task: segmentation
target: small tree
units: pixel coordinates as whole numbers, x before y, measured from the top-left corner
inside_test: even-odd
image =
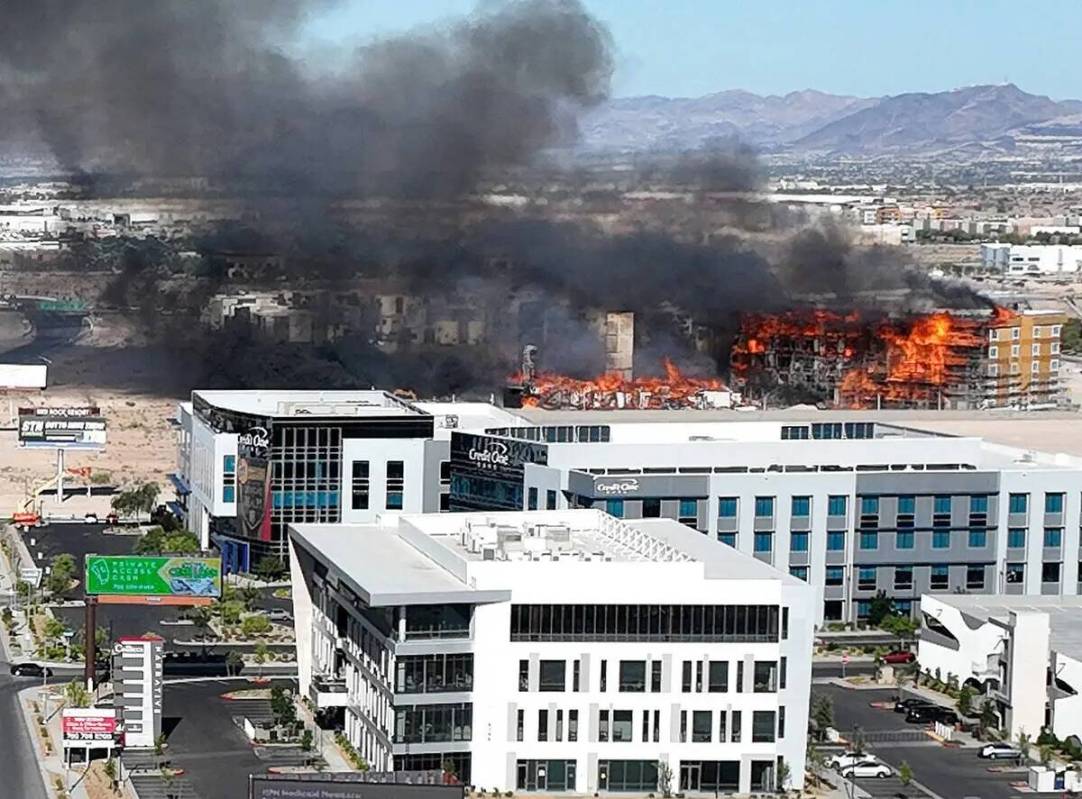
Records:
[[[244,658],[235,650],[229,652],[226,658],[226,664],[227,674],[234,676],[239,675],[244,665]]]
[[[254,567],[254,575],[265,582],[270,582],[278,580],[285,574],[285,570],[280,560],[276,557],[272,555],[263,555],[256,563]]]
[[[967,684],[962,686],[959,691],[956,704],[959,714],[963,716],[971,716],[973,711],[973,702],[975,694],[973,688]]]
[[[850,735],[850,744],[853,751],[859,754],[863,754],[865,751],[865,737],[862,728],[858,725],[853,727],[853,729]]]
[[[998,728],[998,717],[994,705],[990,699],[985,699],[980,707],[979,725],[982,735],[986,734],[988,730]]]
[[[154,739],[154,743],[153,745],[155,754],[159,756],[163,754],[166,743],[166,737],[164,734],[160,734]]]
[[[832,702],[829,696],[816,696],[812,710],[812,717],[815,722],[820,740],[824,739],[827,727],[832,727],[834,723],[834,718]]]
[[[903,787],[908,787],[914,778],[913,772],[911,766],[904,759],[899,765],[897,775]]]
[[[1031,737],[1028,733],[1020,732],[1018,739],[1018,747],[1020,755],[1020,760],[1024,762],[1028,761],[1030,752],[1031,742]]]
[[[268,659],[270,655],[269,649],[265,643],[259,642],[254,648],[254,659],[259,667],[257,676],[262,677],[262,669],[263,665]]]
[[[51,560],[50,572],[45,583],[46,589],[55,596],[63,593],[70,588],[75,574],[75,561],[72,555],[64,553],[56,556]]]
[[[869,626],[879,627],[887,617],[894,615],[894,610],[893,601],[886,595],[885,591],[879,590],[869,603],[869,610],[867,619]]]
[[[777,793],[784,794],[788,787],[791,775],[791,770],[787,762],[779,758],[779,760],[776,771],[775,782],[775,789]]]
[[[672,770],[667,761],[661,760],[658,763],[658,791],[667,799],[672,796]]]
[[[241,630],[245,638],[250,638],[254,636],[266,634],[271,628],[271,623],[265,614],[258,614],[245,617],[241,623]]]
[[[244,605],[246,610],[253,611],[257,608],[259,600],[261,599],[262,593],[259,589],[253,586],[242,586],[237,589],[237,597]]]
[[[1053,758],[1053,748],[1049,743],[1045,743],[1038,746],[1038,751],[1041,764],[1046,767],[1050,764]]]
[[[115,789],[117,781],[117,776],[118,772],[115,759],[110,756],[103,765],[103,773],[110,782],[113,788]]]
[[[66,705],[71,708],[86,708],[90,706],[90,694],[82,683],[78,681],[72,681],[65,686],[64,693]]]

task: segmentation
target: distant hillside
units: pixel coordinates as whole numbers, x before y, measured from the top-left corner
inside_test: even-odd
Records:
[[[807,90],[780,96],[762,96],[739,90],[726,91],[697,98],[637,97],[613,100],[592,113],[582,122],[583,148],[593,151],[674,151],[699,149],[714,139],[737,137],[762,149],[873,155],[894,152],[914,152],[995,142],[997,146],[1010,146],[1016,136],[1045,136],[1063,132],[1071,136],[1078,130],[1082,101],[1058,101],[1028,93],[1011,84],[968,87],[940,93],[910,93],[880,98],[857,98]]]

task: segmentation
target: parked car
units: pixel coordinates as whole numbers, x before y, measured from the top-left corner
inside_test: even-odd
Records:
[[[907,713],[913,707],[925,706],[930,707],[935,706],[930,701],[918,698],[896,699],[894,706],[894,712],[899,713]]]
[[[827,761],[828,766],[837,770],[843,770],[860,762],[873,761],[879,760],[874,756],[863,752],[847,751],[842,753],[835,755]]]
[[[1002,742],[993,742],[982,746],[978,753],[981,758],[994,759],[1018,759],[1022,757],[1022,753],[1019,747],[1009,742],[1004,741]]]
[[[952,710],[940,706],[931,705],[927,706],[918,706],[910,708],[905,719],[907,723],[931,723],[938,722],[949,725],[954,725],[958,723],[959,719],[956,713]]]
[[[893,773],[891,768],[887,765],[879,761],[872,759],[861,759],[855,763],[841,770],[842,776],[847,778],[854,777],[864,777],[885,778],[889,776]]]
[[[84,516],[84,523],[89,524],[99,524],[99,518],[96,513],[86,513]]]
[[[291,623],[293,620],[293,616],[287,610],[279,608],[274,608],[267,611],[266,615],[269,620],[282,623]]]
[[[10,673],[14,676],[41,677],[45,676],[52,677],[53,673],[51,668],[44,667],[40,664],[29,662],[12,664],[10,668]]]
[[[914,662],[915,656],[913,652],[906,650],[894,650],[883,656],[883,662],[889,664],[906,664]]]

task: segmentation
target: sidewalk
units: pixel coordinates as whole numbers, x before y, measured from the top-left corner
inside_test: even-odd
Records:
[[[57,788],[57,778],[65,789],[71,784],[71,789],[66,794],[73,799],[89,799],[85,786],[79,780],[83,773],[81,768],[74,769],[69,772],[65,767],[61,734],[60,710],[63,705],[59,695],[51,695],[48,703],[49,717],[45,719],[47,734],[51,752],[47,752],[35,717],[34,706],[45,711],[41,686],[33,686],[18,693],[19,702],[28,734],[33,743],[37,762],[48,793],[53,796],[59,795]]]
[[[334,732],[329,730],[322,730],[316,725],[313,713],[303,702],[297,702],[298,718],[302,720],[306,726],[312,727],[319,737],[315,748],[327,765],[326,771],[335,772],[356,771],[345,757],[338,747],[334,739]]]

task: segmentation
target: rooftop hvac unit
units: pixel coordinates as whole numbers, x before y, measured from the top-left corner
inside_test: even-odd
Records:
[[[543,527],[539,526],[538,530],[539,534],[543,535],[549,542],[558,543],[569,543],[571,538],[571,531],[568,525],[548,525]]]
[[[522,533],[518,528],[507,526],[499,526],[496,531],[496,541],[501,544],[508,542],[522,542]]]
[[[481,551],[483,561],[496,561],[496,549],[493,547],[483,547]]]

